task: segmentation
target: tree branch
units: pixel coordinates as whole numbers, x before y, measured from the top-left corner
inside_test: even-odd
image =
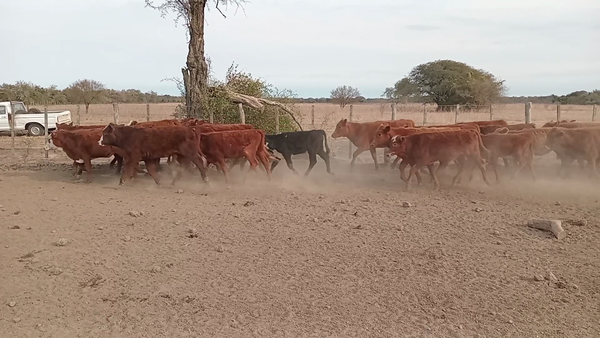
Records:
[[[215,7],[224,18],[226,18],[226,16],[221,10],[219,7],[220,0],[216,0],[216,4]]]
[[[283,104],[282,103],[248,95],[238,93],[231,90],[224,86],[219,86],[217,87],[212,87],[211,90],[219,90],[224,92],[230,100],[234,103],[240,103],[244,105],[248,106],[252,108],[262,110],[264,107],[264,105],[274,106],[281,109],[287,113],[297,125],[301,131],[303,130],[302,126],[296,119],[293,111]]]

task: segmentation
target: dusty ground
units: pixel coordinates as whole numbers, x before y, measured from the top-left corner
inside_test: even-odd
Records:
[[[338,160],[333,163],[334,178],[326,174],[321,160],[308,179],[295,178],[284,165],[276,169],[273,182],[267,182],[262,172],[251,176],[243,186],[239,169],[234,169],[235,181],[228,187],[217,173],[211,172],[211,187],[201,185],[197,176],[189,176],[175,187],[157,188],[151,179],[144,177],[131,186],[118,187],[118,178],[105,165],[98,170],[93,184],[80,183],[70,176],[64,156],[52,154],[48,163],[39,165],[10,165],[21,160],[3,152],[0,205],[0,337],[596,337],[600,336],[600,195],[599,182],[581,178],[558,180],[553,177],[557,161],[551,156],[537,162],[539,181],[532,183],[526,171],[519,179],[489,188],[477,180],[460,188],[448,189],[449,177],[441,179],[446,189],[435,193],[430,186],[403,191],[396,170],[375,171],[368,161],[349,174],[347,161]],[[569,236],[561,241],[524,225],[529,218],[587,219],[587,226],[564,225]],[[550,271],[558,280],[535,281],[534,275],[547,276]],[[308,164],[299,158],[295,166],[302,173]],[[401,207],[405,200],[413,206]]]

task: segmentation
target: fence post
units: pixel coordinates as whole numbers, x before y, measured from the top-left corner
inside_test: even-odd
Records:
[[[427,104],[423,103],[423,121],[422,126],[426,126],[427,122],[427,110],[426,105]]]
[[[77,112],[76,110],[77,118],[76,125],[78,125],[79,127],[80,123],[80,110],[81,108],[79,104],[77,106]]]
[[[150,105],[148,102],[146,105],[146,121],[149,122],[150,120]]]
[[[113,103],[113,107],[114,121],[115,124],[118,124],[119,118],[119,110],[118,103]]]
[[[209,113],[209,123],[212,123],[210,124],[214,123],[214,113],[212,109]]]
[[[280,116],[279,109],[276,109],[275,116],[275,133],[278,134],[280,133]]]
[[[532,104],[531,102],[527,102],[525,105],[525,123],[527,124],[531,123],[531,114]]]
[[[460,109],[460,105],[458,104],[456,105],[455,116],[455,124],[459,123],[458,122],[458,117]]]
[[[242,103],[238,103],[238,106],[240,118],[241,124],[245,124],[245,112],[244,112]]]
[[[9,119],[10,126],[11,132],[11,146],[12,154],[15,155],[15,116],[14,112],[11,111],[11,114],[7,114],[7,116]]]
[[[353,116],[353,105],[350,105],[350,108],[349,117],[348,121],[352,122]],[[349,158],[352,158],[352,143],[349,139],[349,154],[348,152]]]
[[[560,123],[561,119],[561,104],[559,103],[558,102],[556,110],[557,118],[557,122]]]
[[[592,110],[592,122],[595,122],[596,118],[597,110],[597,105],[594,104]]]
[[[311,124],[314,130],[315,128],[315,106],[314,103],[311,107]]]
[[[396,112],[396,107],[395,103],[391,103],[391,107],[392,111],[391,120],[396,120],[396,116],[397,110]]]
[[[490,121],[493,121],[493,106],[494,105],[490,104],[489,109],[489,117]]]
[[[45,133],[44,140],[44,146],[45,158],[48,159],[48,147],[46,147],[46,143],[48,140],[48,127],[49,129],[48,120],[48,110],[47,105],[44,105],[44,135]]]

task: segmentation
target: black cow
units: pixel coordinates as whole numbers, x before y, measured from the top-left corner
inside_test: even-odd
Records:
[[[290,170],[298,176],[298,172],[294,169],[291,156],[308,152],[310,163],[305,175],[307,176],[317,162],[317,154],[326,162],[327,173],[334,175],[331,171],[329,156],[330,150],[327,143],[327,137],[324,130],[311,130],[309,131],[286,132],[275,135],[266,135],[266,142],[269,149],[275,150],[282,154]],[[323,146],[325,144],[325,150]]]

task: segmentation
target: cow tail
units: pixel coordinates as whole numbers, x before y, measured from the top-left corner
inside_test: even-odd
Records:
[[[270,159],[269,153],[267,150],[266,141],[266,137],[264,131],[260,130],[259,131],[261,138],[258,154],[262,160],[261,162],[263,162],[264,161],[263,165],[264,166],[266,171],[265,163],[269,163],[269,159]]]
[[[483,152],[484,154],[484,158],[488,159],[491,153],[490,150],[485,147],[482,140],[481,135],[480,133],[477,133],[477,136],[479,144],[480,152]]]
[[[325,131],[323,130],[321,130],[322,133],[324,137],[324,144],[326,149],[326,153],[328,154],[330,153],[330,149],[327,142],[327,136]]]
[[[199,154],[203,164],[204,168],[207,168],[208,166],[208,162],[205,155],[203,153],[201,149],[201,133],[197,129],[192,127],[191,129],[192,129],[195,134],[197,139],[197,143],[196,145],[198,153]]]

